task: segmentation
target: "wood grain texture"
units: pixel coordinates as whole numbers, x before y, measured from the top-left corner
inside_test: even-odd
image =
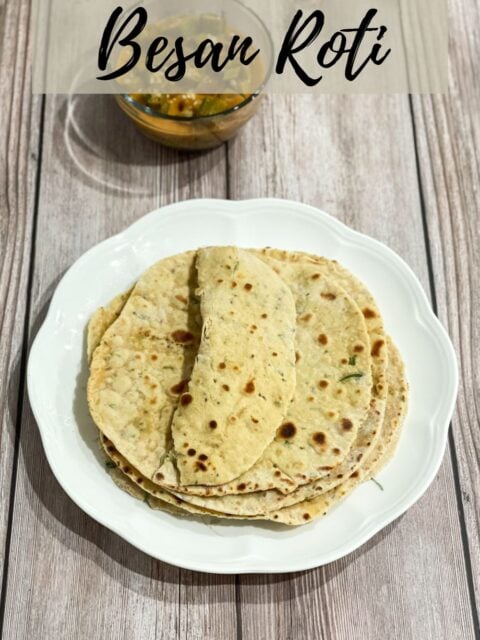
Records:
[[[272,640],[280,637],[340,639],[429,638],[461,639],[474,637],[450,456],[446,456],[438,477],[419,503],[357,552],[326,567],[289,578],[268,579],[256,577],[240,578],[240,592],[243,638]],[[407,97],[358,96],[354,97],[325,97],[294,96],[269,101],[261,116],[262,122],[232,144],[229,155],[231,195],[235,198],[265,195],[287,197],[319,206],[355,228],[387,243],[411,265],[427,290],[429,285],[413,134]],[[250,159],[247,165],[239,163],[248,154]]]
[[[46,462],[37,429],[25,398],[25,414],[22,423],[3,638],[86,638],[105,637],[145,640],[159,638],[204,638],[210,625],[212,638],[235,638],[235,578],[209,577],[179,570],[147,557],[83,514],[60,489]],[[35,334],[43,318],[54,288],[65,269],[90,246],[119,231],[149,210],[172,201],[193,197],[226,195],[225,149],[221,148],[205,155],[177,155],[142,138],[131,126],[110,97],[84,96],[70,105],[61,97],[47,99],[31,305],[30,336]],[[209,606],[218,601],[225,603],[222,607]]]
[[[425,213],[430,242],[431,258],[439,316],[451,335],[460,361],[460,392],[453,424],[453,437],[459,469],[459,493],[462,501],[477,609],[480,605],[480,410],[478,402],[480,395],[480,361],[478,356],[480,339],[480,298],[479,293],[480,271],[480,154],[480,78],[479,74],[480,44],[477,30],[472,30],[472,26],[480,21],[480,9],[478,3],[468,0],[465,2],[454,1],[450,39],[450,90],[448,96],[413,97],[413,108],[418,144]]]
[[[4,550],[6,542],[11,483],[14,460],[18,403],[18,391],[22,384],[21,365],[24,354],[22,347],[25,320],[28,277],[31,251],[37,155],[41,100],[31,98],[25,52],[29,46],[27,29],[29,8],[29,2],[20,0],[0,7],[0,125],[0,357],[0,577],[3,573]]]

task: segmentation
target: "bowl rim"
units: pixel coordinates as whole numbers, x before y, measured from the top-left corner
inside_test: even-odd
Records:
[[[162,114],[132,98],[131,94],[122,92],[116,95],[117,99],[122,99],[131,106],[148,115],[159,119],[180,122],[205,121],[211,119],[226,116],[239,111],[259,97],[263,92],[271,77],[274,65],[274,43],[270,32],[264,22],[254,10],[244,5],[238,0],[231,0],[231,2],[237,5],[253,17],[260,25],[266,36],[269,43],[271,52],[270,61],[263,80],[255,91],[249,94],[243,101],[236,105],[225,110],[212,114],[206,115],[184,116]],[[216,95],[229,95],[224,92]]]

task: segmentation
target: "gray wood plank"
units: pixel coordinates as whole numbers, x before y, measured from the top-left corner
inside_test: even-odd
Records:
[[[437,478],[424,497],[406,514],[349,557],[320,569],[288,577],[270,578],[240,577],[240,591],[243,637],[247,640],[287,638],[364,639],[403,638],[473,638],[474,634],[450,456],[447,454]],[[384,241],[407,260],[428,290],[428,276],[412,126],[407,97],[369,96],[331,97],[292,96],[271,98],[262,115],[262,121],[231,145],[229,156],[231,193],[234,198],[269,196],[289,197],[319,206],[355,228]]]
[[[0,577],[3,573],[4,551],[6,542],[11,483],[14,460],[19,387],[21,383],[20,368],[26,308],[28,277],[31,251],[34,205],[32,196],[36,173],[41,100],[31,98],[27,69],[27,64],[24,53],[29,46],[27,24],[29,8],[27,0],[7,3],[0,7],[0,120],[0,360]]]
[[[201,638],[209,627],[211,638],[235,638],[235,578],[198,576],[150,559],[83,514],[60,489],[49,468],[42,449],[37,428],[25,398],[25,414],[21,427],[20,449],[10,552],[10,567],[5,611],[4,638],[58,638],[73,639],[102,637],[146,640],[158,638]],[[76,99],[73,111],[62,97],[47,97],[29,337],[34,335],[43,317],[54,288],[65,269],[90,246],[120,230],[143,214],[162,204],[191,197],[212,196],[224,197],[226,193],[225,148],[203,155],[181,155],[165,150],[141,137],[119,111],[110,97],[87,96]],[[218,600],[225,603],[221,609],[211,604]]]
[[[459,469],[459,494],[462,501],[477,610],[480,606],[480,411],[478,404],[480,393],[480,364],[478,356],[478,346],[480,339],[480,298],[479,293],[480,271],[480,195],[479,188],[480,166],[480,86],[479,77],[480,41],[472,31],[472,24],[477,24],[480,19],[480,6],[472,0],[465,2],[453,1],[452,13],[450,59],[450,90],[448,96],[413,97],[413,109],[418,143],[426,220],[428,225],[438,313],[453,339],[460,362],[460,392],[453,424],[453,436]]]

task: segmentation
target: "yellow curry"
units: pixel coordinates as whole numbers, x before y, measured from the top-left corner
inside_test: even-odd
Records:
[[[251,94],[129,94],[135,101],[150,108],[160,114],[186,118],[212,116],[229,110],[239,105],[248,98]]]

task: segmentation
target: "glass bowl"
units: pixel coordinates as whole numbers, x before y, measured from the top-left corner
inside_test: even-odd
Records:
[[[136,98],[135,92],[122,88],[115,97],[118,104],[144,135],[169,147],[186,150],[194,150],[211,149],[230,139],[247,123],[257,110],[262,98],[262,92],[271,74],[273,65],[273,45],[271,35],[263,22],[254,11],[244,5],[238,0],[229,0],[227,14],[225,14],[225,0],[208,0],[208,14],[222,17],[235,26],[236,34],[249,34],[255,44],[261,51],[260,75],[256,76],[256,81],[252,91],[245,91],[245,99],[237,105],[227,107],[222,111],[208,115],[195,115],[185,117],[181,115],[163,113],[144,104]],[[176,0],[169,9],[164,3],[156,5],[159,15],[155,14],[152,9],[152,19],[160,21],[165,18],[164,13],[170,11],[175,15],[192,15],[192,0]],[[185,93],[180,90],[179,94]]]

